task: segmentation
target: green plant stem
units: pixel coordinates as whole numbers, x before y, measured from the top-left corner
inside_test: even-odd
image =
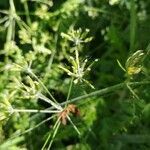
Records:
[[[70,84],[69,89],[67,96],[66,103],[67,104],[71,94],[72,87],[74,78],[72,77]]]
[[[56,134],[56,130],[57,132],[60,125],[60,118],[58,118],[53,127],[54,132],[53,133],[52,137],[54,137]],[[48,135],[48,136],[42,148],[40,149],[43,150],[44,150],[51,136],[51,131]],[[49,147],[50,147],[53,141],[53,138],[50,142]]]
[[[103,95],[114,91],[120,89],[124,87],[125,88],[126,88],[126,84],[128,84],[125,82],[112,86],[110,86],[110,87],[95,91],[96,92],[92,92],[88,94],[77,97],[72,99],[67,102],[67,103],[71,103],[81,100],[95,96]],[[129,87],[130,86],[135,86],[147,84],[150,84],[150,81],[147,81],[143,82],[128,82]],[[62,103],[60,105],[62,106],[66,104],[66,102]]]
[[[20,112],[25,113],[58,113],[61,111],[55,110],[44,110],[30,109],[13,109],[13,113],[22,113]]]
[[[128,84],[128,82],[126,85],[129,90],[133,95],[136,99],[140,100],[138,96],[137,95]]]
[[[53,107],[59,110],[62,110],[61,106],[60,106],[54,102],[50,100],[50,99],[43,95],[44,94],[39,93],[38,95],[38,99],[39,98],[45,101],[46,102],[50,103]]]
[[[50,149],[56,135],[60,126],[61,122],[59,121],[57,125],[55,127],[54,132],[52,136],[52,138],[49,144],[48,149],[49,150]]]
[[[31,25],[31,21],[29,13],[29,9],[28,6],[27,1],[24,1],[24,5],[26,18],[28,25]]]
[[[9,11],[7,10],[0,10],[0,13],[7,15],[9,14]]]
[[[80,131],[78,129],[69,116],[67,116],[67,118],[70,122],[74,128],[76,132],[77,132],[79,136],[81,135]]]
[[[11,138],[15,138],[22,135],[27,133],[37,128],[43,124],[47,122],[55,117],[56,117],[56,115],[52,115],[52,116],[46,119],[35,125],[35,126],[25,130],[25,131],[22,132],[17,134],[17,135],[12,136]]]
[[[79,56],[78,49],[75,49],[75,53],[77,66],[77,70],[81,69],[80,68]]]
[[[0,18],[0,24],[1,24],[8,20],[9,18],[10,17],[6,16],[2,18]]]
[[[9,0],[10,8],[8,15],[9,13],[9,24],[7,32],[7,36],[6,39],[7,37],[7,42],[11,41],[13,37],[14,34],[12,33],[16,30],[13,29],[14,23],[14,14],[16,13],[15,10],[14,1],[13,0]]]
[[[39,82],[49,95],[51,97],[53,101],[57,103],[56,99],[54,98],[47,88],[39,78],[33,73],[31,69],[28,69],[28,73],[29,73]]]
[[[133,52],[135,48],[135,44],[136,32],[137,24],[136,20],[137,20],[136,12],[136,8],[135,1],[133,0],[131,0],[131,4],[130,17],[130,53],[132,53]]]

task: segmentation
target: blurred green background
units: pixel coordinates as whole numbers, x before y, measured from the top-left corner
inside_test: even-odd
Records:
[[[22,87],[16,83],[16,79],[27,86],[30,86],[27,73],[19,71],[11,71],[8,69],[13,63],[26,65],[26,61],[33,60],[32,65],[33,71],[42,81],[58,102],[61,103],[65,101],[69,89],[71,77],[70,77],[58,67],[61,63],[67,66],[71,65],[67,58],[74,55],[73,50],[74,44],[66,39],[61,37],[62,32],[67,34],[72,27],[76,30],[81,28],[83,33],[87,29],[89,29],[88,37],[93,37],[92,41],[83,44],[80,49],[79,53],[79,57],[82,63],[86,58],[89,64],[96,59],[100,59],[92,67],[86,78],[95,88],[94,90],[84,83],[73,84],[71,94],[71,98],[73,98],[126,81],[140,82],[150,80],[150,71],[149,67],[150,63],[150,54],[148,45],[150,41],[150,1],[142,0],[56,0],[52,1],[48,0],[14,0],[15,10],[9,0],[0,0],[0,7],[0,94],[0,101],[9,101],[14,108],[34,109],[45,109],[51,106],[35,97],[34,96],[34,89],[41,91],[47,96],[45,90],[38,85],[34,88],[31,86],[28,91],[20,90]],[[130,90],[126,87],[101,96],[90,97],[75,103],[80,110],[80,117],[71,117],[74,123],[81,133],[80,137],[69,123],[65,126],[61,124],[54,141],[51,149],[57,150],[150,150],[150,85],[140,85]],[[21,113],[10,115],[7,119],[0,122],[0,150],[18,150],[23,149],[36,150],[41,149],[49,132],[52,132],[52,127],[56,121],[56,118],[45,123],[33,130],[24,134],[20,134],[30,128],[51,116],[46,114],[37,114]],[[140,65],[143,66],[143,71],[130,78],[126,74],[118,65],[117,60],[124,66],[128,58],[137,50],[143,50],[145,59]],[[31,80],[36,80],[32,76]],[[133,94],[136,93],[137,97]]]

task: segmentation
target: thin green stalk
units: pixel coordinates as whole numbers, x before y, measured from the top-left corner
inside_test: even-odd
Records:
[[[80,65],[79,58],[79,54],[77,49],[75,49],[75,53],[77,66],[77,70],[80,70]]]
[[[67,104],[71,94],[72,87],[74,78],[72,77],[71,81],[70,82],[69,90],[67,95],[66,104]]]
[[[51,132],[50,132],[41,150],[45,150],[44,149],[46,146],[51,136]],[[53,125],[53,130],[57,129],[58,131],[57,126],[60,125],[60,118],[58,118],[57,121],[56,120],[54,127]],[[55,134],[56,136],[56,133]]]
[[[52,101],[48,98],[42,94],[40,92],[38,95],[38,99],[39,98],[49,103],[55,108],[59,110],[62,110],[61,106]]]
[[[112,86],[99,90],[92,92],[88,94],[77,97],[72,99],[67,102],[70,103],[71,103],[81,100],[91,97],[95,96],[102,95],[112,92],[116,90],[118,90],[124,87],[126,87],[127,82],[126,84],[125,82],[123,83],[122,83]],[[144,81],[146,82],[128,82],[128,85],[131,86],[135,86],[147,84],[150,84],[150,82],[148,81]],[[61,106],[66,105],[66,102],[60,104]]]
[[[129,90],[133,95],[135,98],[139,100],[139,97],[138,96],[132,89],[128,84],[128,82],[126,85]]]
[[[55,110],[44,110],[30,109],[13,109],[13,113],[58,113],[61,111]]]
[[[29,9],[28,6],[27,1],[24,1],[24,6],[25,10],[26,18],[28,25],[31,25],[31,21],[29,13]]]
[[[9,18],[10,17],[6,16],[2,18],[0,18],[0,24],[1,24],[7,21]]]
[[[12,26],[12,22],[13,22],[11,18],[9,18],[9,24],[7,32],[6,40],[7,42],[11,41],[12,37],[12,31],[13,33]]]
[[[131,4],[130,15],[130,53],[132,53],[134,51],[135,47],[135,42],[136,34],[137,23],[136,19],[137,21],[136,10],[136,5],[134,0],[131,0]]]
[[[16,22],[20,29],[25,28],[28,32],[29,34],[31,32],[31,28],[22,20],[20,18],[16,18]]]
[[[15,29],[16,23],[14,19],[12,21],[12,32],[13,30],[12,35],[12,40],[15,40]]]
[[[15,19],[14,21],[16,13],[14,2],[13,0],[9,0],[10,7],[9,12],[9,24],[7,32],[7,36],[6,39],[7,37],[7,42],[11,41],[14,37],[15,35]]]
[[[50,150],[52,144],[57,133],[61,122],[59,121],[55,129],[54,130],[54,134],[53,132],[52,138],[49,144],[48,149],[49,150]]]
[[[31,69],[27,71],[29,72],[27,73],[29,73],[39,82],[49,95],[52,99],[54,102],[58,103],[51,93],[49,91],[47,88],[39,78],[33,73]]]
[[[55,53],[56,52],[52,52],[51,57],[49,61],[48,65],[47,69],[48,67],[48,70],[50,70],[54,59]]]
[[[9,25],[7,30],[7,34],[6,38],[7,42],[11,41],[12,37],[13,27],[12,28],[13,20],[13,15],[12,17],[13,12],[12,8],[11,5],[12,7],[11,2],[12,4],[11,0],[8,2],[10,2],[10,6],[9,15]],[[12,1],[13,1],[14,0],[12,0]]]
[[[46,119],[35,125],[35,126],[28,129],[23,132],[16,135],[10,138],[15,138],[22,135],[27,133],[37,128],[43,124],[54,118],[56,115],[54,115]]]
[[[81,135],[80,131],[78,129],[69,116],[67,116],[67,118],[70,122],[74,128],[75,130],[78,134],[79,135]]]
[[[17,14],[20,16],[25,16],[26,14],[26,13],[21,11],[17,11]],[[35,14],[35,12],[31,12],[30,10],[30,16],[34,16]]]
[[[0,13],[7,15],[9,14],[9,11],[7,10],[0,10]]]

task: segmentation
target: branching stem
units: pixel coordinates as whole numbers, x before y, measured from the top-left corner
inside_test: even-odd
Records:
[[[67,104],[65,103],[71,103],[81,100],[91,97],[95,96],[102,95],[109,93],[122,88],[124,87],[125,88],[127,83],[125,82],[112,86],[102,89],[92,92],[88,94],[77,97],[70,100],[66,102],[59,104],[62,106]],[[128,82],[128,85],[131,86],[136,86],[141,85],[150,84],[150,81],[147,81],[143,82]]]

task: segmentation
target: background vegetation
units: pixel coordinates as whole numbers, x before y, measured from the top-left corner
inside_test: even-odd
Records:
[[[36,150],[40,149],[95,150],[126,150],[150,150],[150,84],[150,47],[149,43],[150,19],[150,1],[142,0],[37,0],[1,0],[0,3],[0,109],[0,150]]]

